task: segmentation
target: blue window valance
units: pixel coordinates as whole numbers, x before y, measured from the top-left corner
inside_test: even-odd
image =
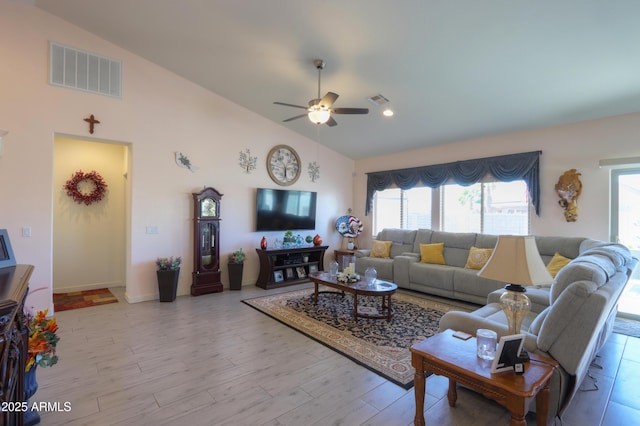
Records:
[[[451,179],[460,185],[467,186],[478,182],[487,175],[491,175],[497,180],[503,182],[522,180],[526,182],[531,201],[538,216],[540,212],[539,158],[541,151],[530,152],[453,162],[449,163],[402,169],[367,173],[367,193],[365,215],[369,214],[373,206],[373,198],[376,191],[380,191],[392,187],[398,187],[405,190],[418,186],[439,187]]]

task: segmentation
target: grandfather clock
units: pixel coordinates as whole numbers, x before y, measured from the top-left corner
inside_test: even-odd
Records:
[[[220,260],[219,251],[220,243],[219,239],[220,223],[220,202],[222,194],[213,188],[208,187],[197,193],[192,193],[194,206],[194,270],[192,276],[191,294],[195,296],[208,293],[224,291],[221,281]]]

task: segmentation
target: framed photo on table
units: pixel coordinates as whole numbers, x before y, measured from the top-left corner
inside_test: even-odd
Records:
[[[295,278],[295,277],[294,273],[293,268],[287,268],[286,271],[286,279],[291,279]]]
[[[302,266],[298,266],[296,269],[298,277],[299,278],[306,278],[307,275],[304,267]]]
[[[309,273],[313,273],[318,271],[318,265],[316,264],[310,264],[309,267]]]
[[[491,368],[491,372],[495,373],[515,370],[514,367],[518,364],[522,365],[522,362],[519,358],[521,352],[524,344],[525,336],[524,334],[516,334],[514,335],[502,336],[500,339]]]
[[[7,229],[0,229],[0,268],[15,266],[16,262],[15,258],[10,241]]]
[[[278,270],[274,271],[274,282],[276,282],[276,283],[284,281],[283,271],[281,270]]]

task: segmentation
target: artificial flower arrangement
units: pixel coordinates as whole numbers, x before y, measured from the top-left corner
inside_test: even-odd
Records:
[[[343,272],[339,272],[337,275],[337,281],[345,283],[354,283],[360,281],[360,275],[355,272],[355,268],[354,264],[350,264],[349,266],[345,267]]]
[[[175,270],[179,269],[182,261],[182,257],[166,257],[164,258],[157,258],[156,265],[158,266],[158,270]]]
[[[28,350],[25,372],[31,370],[34,366],[47,367],[55,365],[58,361],[58,357],[56,354],[56,348],[57,344],[60,339],[56,334],[58,327],[55,317],[47,318],[48,309],[44,311],[39,311],[34,315],[27,315],[29,329]]]

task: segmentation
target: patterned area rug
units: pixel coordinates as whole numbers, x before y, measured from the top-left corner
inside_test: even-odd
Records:
[[[614,323],[613,332],[630,336],[640,338],[640,321],[635,320],[631,319],[617,317]]]
[[[357,324],[353,319],[353,295],[320,294],[317,307],[312,302],[313,289],[305,289],[286,293],[245,300],[243,302],[314,339],[406,389],[413,387],[414,370],[411,366],[411,356],[409,347],[437,333],[439,320],[444,313],[450,310],[472,311],[473,307],[463,304],[453,305],[400,292],[395,293],[392,300],[395,313],[391,322],[358,318]],[[379,307],[379,298],[370,298],[359,296],[358,303],[369,312],[375,312]]]
[[[106,288],[74,292],[53,294],[54,309],[57,312],[107,304],[113,303],[117,303],[118,299]]]

